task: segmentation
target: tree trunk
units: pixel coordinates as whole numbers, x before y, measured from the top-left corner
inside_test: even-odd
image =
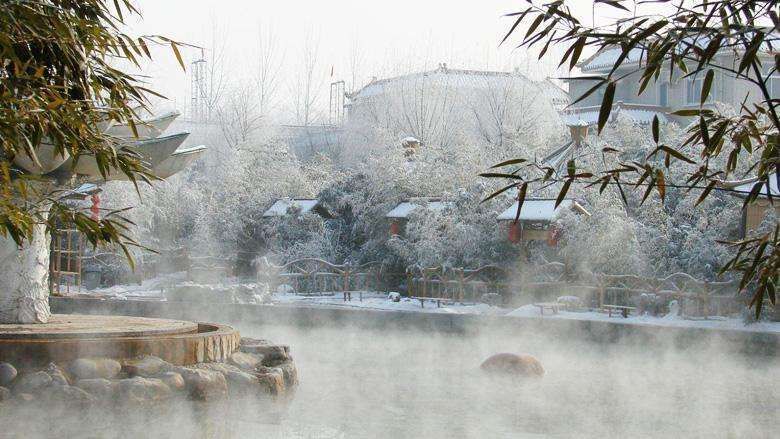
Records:
[[[0,324],[47,323],[51,315],[48,299],[48,289],[50,246],[50,235],[47,231],[45,224],[35,225],[32,238],[20,249],[10,237],[0,237],[0,301]]]

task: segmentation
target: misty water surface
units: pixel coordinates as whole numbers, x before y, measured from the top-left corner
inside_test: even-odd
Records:
[[[301,386],[285,418],[277,425],[246,425],[242,436],[249,437],[261,431],[271,437],[310,438],[413,438],[593,437],[614,438],[658,437],[705,437],[762,438],[777,434],[777,420],[780,413],[780,366],[775,357],[744,357],[720,345],[682,349],[627,344],[608,345],[532,336],[434,334],[414,331],[382,332],[344,328],[298,331],[287,327],[242,328],[242,334],[269,338],[290,344],[300,372]],[[478,369],[481,359],[501,351],[532,353],[542,361],[548,374],[541,380],[522,381],[488,378]]]

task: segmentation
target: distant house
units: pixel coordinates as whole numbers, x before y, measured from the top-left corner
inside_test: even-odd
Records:
[[[564,199],[559,206],[555,207],[555,199],[527,198],[524,202],[519,217],[517,215],[518,201],[497,216],[498,221],[507,224],[509,240],[514,243],[537,241],[545,241],[552,246],[556,245],[561,231],[553,226],[554,222],[564,211],[569,210],[582,214],[590,216],[589,212],[575,200],[569,199]],[[517,216],[517,222],[514,221]]]
[[[436,70],[416,72],[389,78],[373,80],[358,90],[347,94],[346,113],[347,123],[381,126],[400,138],[410,136],[419,140],[421,147],[434,141],[445,147],[452,136],[460,131],[483,137],[488,142],[497,143],[514,135],[518,135],[531,129],[545,129],[538,126],[558,118],[558,113],[570,102],[567,92],[550,80],[532,80],[518,71],[510,72],[455,69],[441,63]]]
[[[650,123],[656,114],[662,122],[666,120],[687,121],[669,114],[673,110],[700,106],[704,73],[686,78],[680,70],[675,67],[674,74],[670,81],[668,68],[662,71],[657,81],[651,81],[642,94],[638,95],[640,84],[641,72],[627,74],[639,67],[642,60],[642,49],[631,50],[621,68],[616,71],[614,76],[629,75],[618,82],[613,100],[614,104],[612,117],[627,116],[639,123]],[[716,69],[712,88],[707,99],[708,103],[720,102],[732,105],[738,108],[747,96],[747,104],[762,101],[758,87],[751,83],[739,80],[729,73]],[[563,118],[567,124],[582,122],[593,124],[597,123],[599,110],[605,91],[604,86],[592,94],[563,112]],[[614,46],[599,51],[578,64],[583,76],[605,75],[610,72],[615,61],[622,52],[622,48]],[[570,99],[573,103],[594,85],[594,81],[574,78],[568,81]],[[780,73],[770,77],[769,88],[773,97],[780,97]],[[732,65],[735,61],[733,52],[724,52],[717,60],[723,65]],[[767,67],[774,65],[773,51],[768,50],[764,52]]]
[[[780,218],[780,190],[778,187],[778,178],[775,176],[769,178],[768,184],[763,184],[757,199],[748,205],[742,214],[742,236],[745,237],[757,229],[767,216],[771,208],[774,209],[776,215]],[[744,199],[751,191],[756,183],[745,183],[734,188],[735,194]],[[772,199],[770,205],[770,195]]]
[[[262,214],[263,218],[269,218],[282,217],[294,215],[300,216],[309,213],[315,213],[324,218],[332,218],[332,215],[321,205],[317,199],[291,198],[279,198]]]
[[[450,202],[443,201],[439,198],[421,197],[407,200],[400,203],[384,216],[390,220],[390,225],[389,232],[391,236],[401,235],[404,227],[410,215],[418,209],[422,208],[427,209],[433,212],[439,212],[451,206]]]

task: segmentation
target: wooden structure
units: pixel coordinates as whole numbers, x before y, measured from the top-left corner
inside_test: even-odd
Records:
[[[330,295],[341,293],[345,301],[350,301],[354,292],[359,293],[359,299],[363,301],[363,291],[382,291],[381,272],[381,265],[375,262],[360,264],[333,264],[323,260],[314,258],[307,258],[291,261],[283,265],[276,265],[263,258],[258,265],[258,282],[267,283],[271,291],[275,292],[283,285],[290,288],[295,295],[313,296]]]
[[[482,301],[485,296],[489,294],[496,298],[496,302],[504,302],[510,292],[507,281],[508,277],[507,271],[495,265],[489,265],[474,269],[462,268],[449,268],[441,266],[427,268],[412,266],[407,269],[407,295],[412,298],[419,299],[423,305],[425,300],[435,301],[438,307],[443,302],[476,303]]]
[[[82,280],[82,264],[84,244],[84,237],[78,230],[71,228],[63,228],[55,231],[52,235],[52,241],[50,259],[50,294],[71,294],[71,288],[78,292],[81,292]]]
[[[406,224],[410,215],[419,208],[424,208],[434,212],[438,212],[452,206],[452,203],[433,197],[419,197],[408,199],[398,204],[384,216],[390,221],[389,232],[390,236],[402,235]]]
[[[770,211],[773,210],[777,218],[780,218],[780,188],[778,188],[778,181],[777,176],[769,177],[769,184],[763,184],[757,199],[748,204],[742,212],[742,236],[746,237],[758,229],[761,224],[767,217]],[[755,183],[751,182],[740,185],[734,188],[735,194],[741,198],[745,198],[751,191]]]
[[[71,225],[64,225],[60,224],[58,228],[52,231],[50,251],[49,289],[51,294],[71,294],[71,288],[78,292],[82,290],[82,262],[84,258],[84,246],[85,240],[83,235]],[[99,195],[102,190],[97,185],[86,183],[71,191],[67,191],[62,198],[71,204],[79,203],[89,198],[91,202],[90,210],[92,219],[98,220],[100,215],[100,199]]]
[[[497,216],[497,221],[507,224],[509,240],[514,243],[520,243],[532,241],[546,241],[551,247],[556,245],[562,231],[554,225],[555,220],[566,210],[570,210],[580,214],[590,216],[589,212],[575,200],[565,198],[557,208],[554,199],[538,198],[528,198],[524,200],[521,212],[517,216],[518,201]]]

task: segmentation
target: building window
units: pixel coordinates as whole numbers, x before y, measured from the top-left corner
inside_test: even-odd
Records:
[[[780,99],[780,76],[771,76],[767,82],[767,86],[769,94],[772,99]]]
[[[698,75],[695,77],[691,77],[686,80],[687,92],[687,104],[698,104],[701,102],[701,98],[703,85],[703,77]],[[706,102],[712,102],[716,94],[717,84],[717,75],[714,79],[707,98]]]
[[[688,78],[687,81],[687,104],[699,104],[701,100],[702,84],[703,80],[700,78]]]
[[[664,107],[668,107],[668,97],[669,83],[664,82],[660,85],[659,90],[659,106]]]

